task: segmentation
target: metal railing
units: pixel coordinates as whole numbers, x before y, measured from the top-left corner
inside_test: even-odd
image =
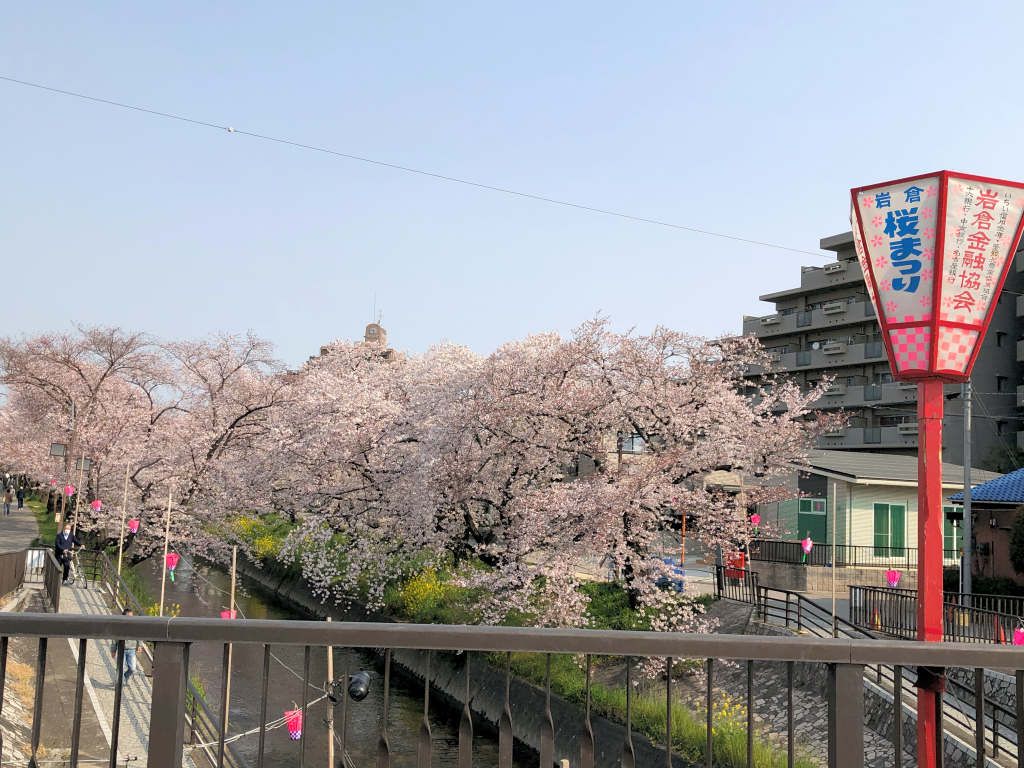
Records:
[[[53,551],[46,550],[43,563],[43,582],[45,591],[53,613],[59,613],[63,574],[63,568],[57,561]]]
[[[1016,697],[1016,710],[1009,709],[984,695],[983,666],[975,667],[975,686],[966,686],[951,678],[946,679],[948,703],[952,705],[945,714],[949,731],[970,743],[972,734],[976,754],[998,757],[1000,751],[1018,760],[1018,767],[1024,760],[1024,753],[1018,750],[1024,731],[1024,697]],[[796,592],[759,585],[757,589],[756,614],[759,619],[804,634],[861,641],[878,641],[877,637],[856,624],[851,611],[851,622],[837,616],[833,619],[831,612]],[[876,685],[885,686],[894,698],[894,712],[902,712],[902,701],[913,702],[917,677],[916,666],[880,663],[865,672],[865,678]],[[1015,692],[1024,690],[1024,672],[1017,671]],[[963,660],[959,663],[944,665],[951,667],[972,667],[971,660]],[[720,597],[743,600],[720,590]],[[982,721],[979,729],[975,714],[982,711]],[[974,709],[965,711],[961,702],[967,702]],[[984,765],[984,756],[978,765]]]
[[[627,670],[623,767],[635,765],[630,700],[636,695],[629,681],[637,657],[658,658],[669,668],[673,660],[702,659],[706,669],[705,686],[708,705],[713,702],[716,662],[721,659],[746,661],[748,691],[753,691],[753,673],[757,662],[824,663],[829,669],[827,733],[829,766],[861,768],[864,758],[864,668],[876,665],[891,665],[897,672],[897,698],[903,695],[903,668],[910,665],[1016,668],[1022,656],[1012,648],[957,644],[922,644],[897,641],[840,638],[833,639],[559,629],[248,620],[227,622],[215,619],[95,617],[14,614],[4,619],[5,636],[39,638],[40,666],[45,662],[47,638],[133,638],[153,643],[153,699],[148,760],[150,768],[180,768],[185,737],[178,725],[187,714],[188,644],[195,642],[246,643],[262,644],[268,659],[272,645],[305,647],[307,661],[312,647],[384,649],[384,690],[390,685],[391,649],[465,652],[461,664],[468,699],[482,652],[568,654],[624,657]],[[498,746],[500,768],[510,766],[515,722],[507,696]],[[541,728],[540,765],[549,767],[554,762],[557,744],[549,700]],[[582,768],[594,767],[594,743],[588,695],[584,725],[579,732],[564,735],[578,738]],[[472,723],[466,707],[459,731],[459,767],[470,768],[472,760]],[[430,765],[429,698],[424,697],[425,737],[418,741],[418,765]],[[710,768],[714,754],[712,706],[707,706],[706,745],[701,760]],[[390,765],[386,717],[381,718],[377,766]],[[672,675],[664,682],[666,725],[672,724]],[[753,706],[747,707],[748,746],[754,737]],[[1017,713],[1014,728],[1018,739],[1024,739],[1024,715]],[[32,748],[37,747],[41,708],[33,723]],[[45,676],[36,676],[36,701],[41,703]],[[306,750],[304,727],[298,743],[300,755],[312,757]],[[266,711],[267,671],[263,671],[262,711]],[[309,663],[304,668],[304,690],[309,690]],[[587,663],[586,680],[588,694],[592,664]],[[1024,670],[1016,672],[1018,684],[1024,687]],[[665,760],[671,765],[671,750],[664,749]],[[262,749],[257,766],[267,764]],[[506,690],[512,680],[506,666]],[[266,720],[261,723],[261,736],[265,734]]]
[[[870,567],[912,570],[917,568],[918,548],[909,547],[847,545],[835,545],[835,558],[837,567]],[[750,560],[755,561],[816,566],[828,566],[832,564],[832,544],[817,543],[806,556],[806,563],[800,541],[754,539],[748,547]],[[943,549],[943,562],[959,562],[961,552],[956,549]]]
[[[20,588],[24,579],[26,554],[24,550],[0,554],[0,598],[6,597]]]
[[[917,640],[917,590],[860,586],[850,586],[850,618],[857,626],[910,640]],[[1022,624],[1020,616],[986,609],[975,605],[979,596],[970,596],[970,606],[963,604],[965,596],[958,593],[943,593],[943,634],[946,641],[975,643],[1012,644],[1014,629]]]

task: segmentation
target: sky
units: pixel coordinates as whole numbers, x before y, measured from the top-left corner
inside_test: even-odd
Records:
[[[604,2],[272,3],[251,1],[210,3],[10,2],[0,5],[0,76],[520,192],[807,251],[780,250],[533,200],[32,88],[0,80],[0,237],[3,295],[0,335],[69,330],[73,323],[119,326],[173,340],[249,330],[274,342],[283,361],[296,366],[334,338],[361,338],[377,307],[392,347],[417,353],[446,338],[486,354],[508,340],[554,329],[564,334],[597,312],[610,316],[615,328],[648,332],[658,325],[702,335],[738,332],[744,314],[768,314],[758,295],[798,285],[799,267],[831,261],[818,240],[848,230],[849,188],[946,168],[1007,179],[1024,179],[1024,157],[1013,137],[1022,120],[1014,31],[1024,23],[1024,6],[1005,3],[618,3]]]

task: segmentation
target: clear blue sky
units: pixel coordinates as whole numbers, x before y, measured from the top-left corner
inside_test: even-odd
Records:
[[[849,187],[944,168],[1022,180],[1024,163],[1016,133],[1022,122],[1016,35],[1024,10],[1013,3],[510,3],[250,3],[5,3],[0,10],[0,75],[522,191],[816,252],[819,238],[847,230]],[[417,352],[446,337],[483,352],[533,331],[568,330],[600,309],[618,326],[648,330],[658,323],[701,334],[739,331],[742,315],[768,312],[756,296],[795,285],[800,264],[820,264],[829,258],[769,249],[522,199],[0,82],[0,227],[5,281],[0,334],[65,329],[73,321],[122,325],[173,338],[251,329],[276,343],[284,360],[296,365],[332,338],[360,337],[376,298],[392,346]]]

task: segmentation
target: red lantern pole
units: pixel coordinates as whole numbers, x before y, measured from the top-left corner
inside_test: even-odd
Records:
[[[918,641],[941,642],[943,638],[942,603],[942,556],[943,552],[941,443],[944,402],[942,380],[922,380],[918,385],[919,472],[918,481],[918,600],[917,609]],[[941,692],[918,687],[918,761],[921,766],[937,766],[942,737],[937,731],[937,698]]]

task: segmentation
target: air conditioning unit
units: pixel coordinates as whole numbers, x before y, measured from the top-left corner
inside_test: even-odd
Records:
[[[840,429],[825,433],[825,437],[845,437],[846,433],[846,428]]]
[[[778,324],[781,322],[781,315],[777,314],[766,316],[760,319],[760,324],[763,326]]]
[[[844,384],[837,383],[831,385],[826,389],[824,394],[827,396],[844,395],[846,391],[846,385]]]
[[[847,308],[847,304],[844,302],[830,302],[824,304],[822,309],[823,313],[827,315],[841,313],[845,312]]]
[[[847,351],[847,342],[843,341],[837,341],[825,343],[822,347],[823,354],[830,355],[845,354]]]
[[[847,271],[848,267],[848,262],[844,261],[839,261],[825,265],[823,268],[824,274],[833,274]]]
[[[918,422],[913,422],[911,423],[898,424],[898,433],[901,435],[918,435]]]

